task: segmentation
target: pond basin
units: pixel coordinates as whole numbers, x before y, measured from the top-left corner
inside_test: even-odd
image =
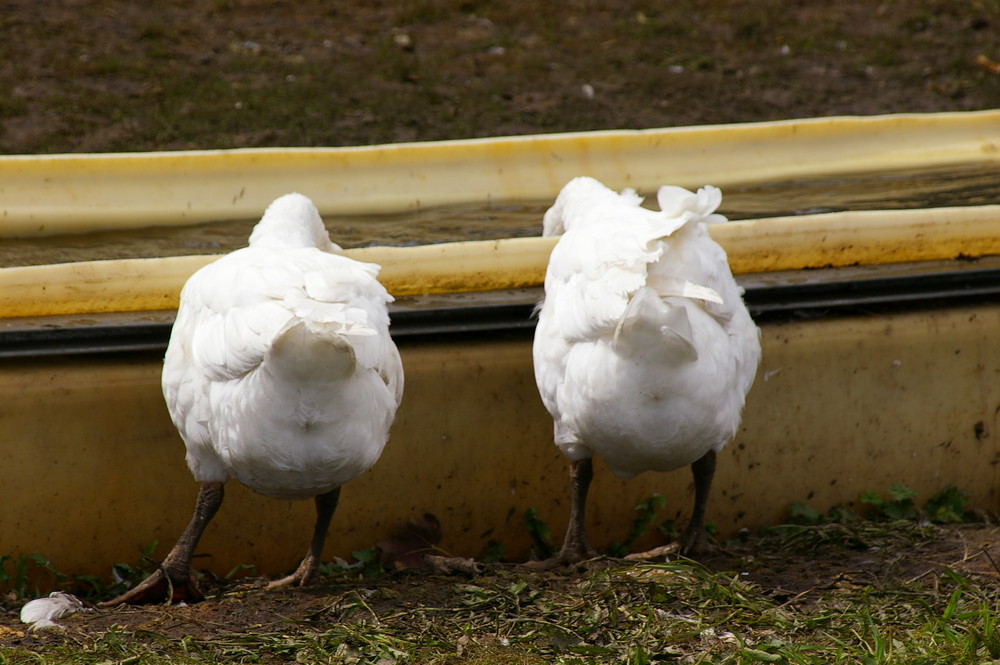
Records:
[[[968,493],[971,504],[991,512],[1000,508],[1000,344],[1000,258],[988,242],[950,245],[938,255],[883,262],[879,247],[858,261],[870,242],[844,243],[835,268],[822,257],[809,269],[751,269],[756,251],[769,248],[774,227],[748,222],[725,230],[759,245],[752,253],[738,243],[727,246],[762,334],[763,360],[738,434],[722,453],[707,515],[721,538],[783,520],[790,502],[805,501],[820,511],[901,482],[918,492],[918,504],[951,484]],[[0,489],[5,528],[0,531],[0,555],[42,553],[62,572],[107,575],[112,562],[134,562],[151,542],[160,543],[153,556],[162,557],[189,519],[197,487],[183,461],[184,448],[167,415],[158,386],[163,351],[174,313],[167,305],[153,310],[100,313],[81,308],[59,316],[0,317],[0,417],[7,482]],[[444,551],[474,557],[501,545],[509,560],[524,560],[532,543],[523,518],[530,507],[560,535],[568,512],[567,464],[552,442],[551,422],[536,393],[531,362],[532,307],[541,294],[537,277],[523,288],[401,295],[392,307],[393,329],[406,368],[406,393],[384,455],[372,470],[345,486],[325,555],[346,557],[389,537],[396,525],[430,512],[442,522]],[[783,218],[837,210],[930,211],[932,222],[882,224],[908,249],[927,242],[937,207],[984,208],[1000,203],[1000,166],[989,160],[869,170],[723,186],[723,212],[733,220]],[[551,200],[534,196],[501,203],[420,206],[392,214],[326,214],[330,234],[346,248],[413,248],[433,243],[538,236],[542,213]],[[254,221],[249,213],[238,220],[216,219],[193,225],[0,239],[0,267],[98,260],[219,254],[243,245]],[[313,517],[311,503],[268,500],[230,482],[226,501],[201,542],[197,566],[222,575],[239,564],[252,564],[260,574],[275,575],[288,571],[305,548]],[[589,535],[602,548],[627,536],[636,505],[656,492],[667,499],[659,518],[685,523],[691,507],[691,472],[648,473],[623,483],[598,464],[588,509]],[[819,245],[842,230],[843,218],[825,228],[815,216],[800,246]],[[996,243],[991,212],[977,222],[978,239]],[[580,137],[581,151],[592,157],[602,138]],[[780,128],[782,135],[799,136],[813,124]],[[651,532],[636,547],[659,544]],[[882,222],[863,216],[856,228]],[[914,141],[904,137],[896,142],[910,150]]]
[[[731,220],[737,220],[852,210],[895,210],[1000,204],[1000,162],[874,173],[862,173],[745,185],[724,189],[721,212]],[[398,246],[536,236],[541,234],[541,217],[551,202],[532,201],[441,206],[382,215],[327,215],[324,221],[334,241],[345,248],[379,245]],[[164,226],[0,240],[0,267],[97,260],[227,253],[245,245],[256,219],[216,221],[184,226]],[[655,206],[655,192],[644,192],[648,205]]]

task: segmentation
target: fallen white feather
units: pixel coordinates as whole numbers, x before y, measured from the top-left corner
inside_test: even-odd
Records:
[[[20,619],[23,623],[30,624],[31,630],[37,630],[55,628],[61,628],[54,620],[74,613],[84,609],[83,604],[79,599],[68,593],[56,591],[51,593],[48,597],[35,599],[25,604],[22,608],[20,614]]]

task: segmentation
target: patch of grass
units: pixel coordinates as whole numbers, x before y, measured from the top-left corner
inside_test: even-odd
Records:
[[[113,625],[98,631],[86,631],[87,615],[44,643],[0,649],[0,664],[193,663],[421,663],[451,665],[462,663],[685,663],[979,663],[1000,657],[1000,592],[993,583],[952,568],[887,584],[857,583],[815,586],[790,597],[737,571],[714,570],[691,560],[681,559],[654,564],[626,565],[610,561],[586,572],[545,574],[507,565],[488,566],[485,575],[469,580],[396,573],[373,580],[345,581],[298,598],[317,600],[308,612],[290,606],[268,622],[233,628],[220,619],[214,629],[180,634],[169,627],[197,620],[183,608],[162,609],[127,628]],[[916,538],[926,544],[942,533],[936,526],[916,537],[905,523],[859,521],[873,531],[867,536],[880,547]],[[786,562],[795,555],[772,549],[767,536],[750,539],[742,548],[767,564]],[[207,601],[223,608],[238,602],[249,609],[264,606],[273,595],[257,590]]]
[[[963,565],[972,555],[962,535],[951,559],[941,558],[939,543],[956,537],[955,516],[971,515],[965,495],[951,487],[928,500],[917,515],[938,515],[944,527],[922,519],[890,519],[890,515],[913,513],[917,496],[898,485],[885,496],[865,504],[876,519],[867,519],[844,507],[822,513],[801,503],[789,508],[791,523],[748,534],[724,547],[730,565],[704,564],[682,558],[656,563],[630,564],[608,558],[587,568],[545,573],[507,564],[483,564],[484,574],[468,580],[413,572],[366,571],[361,575],[333,575],[317,590],[279,594],[217,580],[221,594],[197,606],[82,614],[65,621],[67,631],[0,648],[0,664],[197,663],[284,663],[461,664],[610,663],[799,664],[980,663],[1000,659],[1000,590],[993,579]],[[625,545],[653,527],[663,500],[655,496],[638,504]],[[531,510],[525,520],[539,546],[553,547],[550,530]],[[353,553],[357,561],[378,564],[377,548]],[[775,574],[784,568],[807,571],[799,577]],[[240,624],[229,619],[249,613],[253,618]],[[912,566],[936,557],[939,564]]]
[[[979,517],[969,508],[967,494],[950,485],[930,498],[921,510],[916,503],[917,493],[901,483],[892,483],[886,497],[875,491],[863,492],[858,501],[865,507],[861,515],[850,506],[838,505],[823,513],[803,502],[794,502],[788,506],[788,523],[761,528],[761,535],[779,540],[778,548],[787,551],[801,551],[826,546],[833,546],[856,550],[872,548],[886,532],[883,523],[892,522],[899,528],[889,531],[896,534],[909,533],[911,538],[924,531],[928,523],[959,523],[976,521]]]

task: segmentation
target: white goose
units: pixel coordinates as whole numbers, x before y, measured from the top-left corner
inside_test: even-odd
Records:
[[[732,276],[725,252],[707,233],[707,225],[727,221],[714,212],[722,200],[718,189],[706,186],[695,194],[678,187],[661,187],[658,194],[659,213],[640,207],[641,198],[630,190],[617,194],[592,178],[576,178],[566,185],[544,217],[544,236],[561,236],[550,257],[533,348],[536,381],[544,404],[554,419],[555,442],[571,460],[571,502],[569,527],[560,553],[542,565],[579,561],[595,554],[585,538],[585,504],[592,473],[591,456],[600,455],[611,471],[625,480],[646,470],[667,471],[691,464],[695,482],[695,502],[692,517],[680,541],[681,552],[690,553],[703,547],[705,506],[715,467],[716,454],[737,432],[746,395],[754,379],[760,358],[759,332],[742,302],[742,291]]]
[[[104,605],[162,600],[166,594],[176,600],[201,598],[192,574],[191,557],[204,529],[222,503],[224,482],[231,476],[257,493],[280,499],[315,498],[317,517],[311,544],[296,572],[270,585],[307,584],[315,579],[327,531],[342,485],[370,468],[381,455],[403,391],[403,372],[399,355],[390,337],[387,304],[393,299],[376,279],[380,267],[339,256],[312,201],[301,194],[288,194],[272,202],[251,234],[248,245],[197,271],[185,284],[164,362],[161,384],[170,415],[187,447],[186,461],[200,487],[193,518],[157,572],[130,591]]]

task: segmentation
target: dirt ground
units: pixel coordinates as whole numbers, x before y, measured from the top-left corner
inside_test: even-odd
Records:
[[[836,115],[975,110],[1000,107],[1000,4],[995,0],[868,0],[836,3],[825,0],[622,1],[572,0],[556,3],[513,3],[478,0],[341,1],[190,0],[175,2],[0,0],[0,152],[6,154],[162,150],[264,146],[334,146],[587,130],[681,126]],[[849,583],[889,584],[950,566],[975,574],[997,576],[983,550],[998,540],[991,528],[943,530],[929,541],[889,549],[837,546],[795,553],[773,549],[769,540],[756,538],[705,560],[715,570],[740,570],[778,599],[804,597],[816,590]],[[266,593],[250,589],[253,603],[240,602],[240,592],[191,606],[84,613],[66,621],[71,639],[83,640],[114,625],[170,636],[228,634],[262,626],[293,630],[352,590],[377,588],[371,604],[376,613],[419,603],[448,603],[452,582],[428,575],[400,574],[360,582],[341,578],[311,589]],[[0,617],[0,636],[8,645],[37,646],[63,637],[25,635],[12,605]],[[501,580],[530,574],[509,565],[493,564],[483,575]],[[572,576],[553,573],[547,584],[569,586]]]
[[[558,3],[510,3],[481,0],[324,1],[190,0],[166,3],[6,0],[0,6],[0,153],[91,152],[258,146],[335,146],[584,130],[681,126],[836,115],[977,110],[1000,107],[1000,7],[995,0],[867,0],[831,3],[824,0],[623,1],[574,0]]]
[[[349,576],[325,578],[321,584],[303,589],[268,591],[261,588],[264,580],[249,579],[239,582],[203,581],[209,599],[195,605],[130,607],[84,611],[59,620],[64,630],[31,632],[18,622],[15,611],[0,614],[0,646],[20,647],[41,652],[68,645],[89,650],[99,640],[107,644],[127,634],[154,642],[194,640],[207,644],[238,644],[240,635],[279,635],[287,641],[349,617],[357,622],[356,610],[379,625],[379,616],[387,624],[411,612],[443,615],[459,612],[469,605],[468,589],[509,589],[514,583],[571,601],[586,593],[586,579],[598,571],[629,575],[635,564],[618,559],[603,559],[572,569],[538,572],[513,564],[484,564],[476,577],[435,575],[424,571],[405,570],[365,579]],[[934,589],[949,572],[991,588],[1000,577],[996,564],[1000,531],[997,527],[968,525],[953,527],[897,524],[885,530],[867,527],[860,531],[833,526],[807,531],[808,542],[786,535],[752,535],[740,542],[723,543],[716,552],[699,558],[707,570],[740,577],[741,583],[759,588],[766,601],[789,611],[807,612],[824,603],[836,612],[838,593],[846,596],[864,589],[905,599],[917,589]]]

